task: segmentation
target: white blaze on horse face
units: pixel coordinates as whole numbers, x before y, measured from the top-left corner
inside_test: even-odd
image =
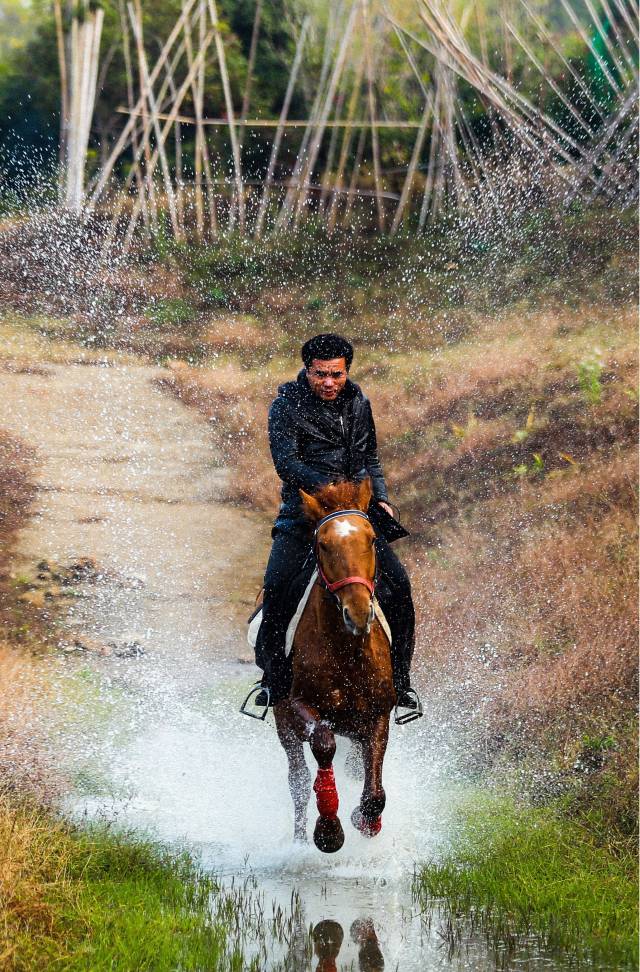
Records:
[[[357,532],[357,527],[352,522],[347,519],[336,519],[334,522],[334,530],[337,536],[344,538],[349,536],[351,534]]]

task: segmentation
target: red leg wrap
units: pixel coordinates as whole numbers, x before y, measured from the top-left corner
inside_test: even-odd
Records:
[[[316,779],[313,788],[316,795],[317,808],[320,816],[324,818],[335,819],[337,815],[339,803],[338,795],[335,782],[333,767],[326,769],[318,768]]]

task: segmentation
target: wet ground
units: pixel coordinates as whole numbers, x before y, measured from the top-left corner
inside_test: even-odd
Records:
[[[445,732],[429,720],[393,730],[384,771],[388,803],[381,836],[369,842],[347,824],[360,787],[344,772],[345,746],[337,752],[337,776],[347,839],[341,853],[325,858],[312,846],[294,846],[285,759],[272,726],[243,719],[238,704],[256,675],[245,641],[244,628],[268,550],[269,523],[221,502],[225,477],[208,423],[157,387],[158,369],[113,361],[93,365],[47,363],[37,374],[0,372],[4,404],[2,424],[34,445],[40,461],[37,511],[20,539],[20,570],[33,574],[39,562],[66,566],[89,557],[91,571],[74,584],[71,598],[62,599],[61,650],[41,663],[50,694],[46,722],[50,745],[70,783],[66,806],[71,814],[103,817],[158,836],[172,844],[187,843],[227,884],[249,888],[269,916],[280,909],[290,917],[287,934],[266,942],[247,938],[247,951],[263,955],[261,968],[323,969],[333,953],[339,969],[382,970],[495,969],[501,958],[471,933],[452,954],[447,926],[437,916],[420,915],[410,892],[414,866],[441,853],[448,839],[449,751]],[[512,959],[512,967],[531,969],[562,967],[536,950],[535,943],[524,943]],[[316,928],[316,956],[311,956],[308,929]]]

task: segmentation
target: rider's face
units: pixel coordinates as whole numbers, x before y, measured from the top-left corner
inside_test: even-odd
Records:
[[[313,392],[324,401],[334,401],[338,396],[344,387],[347,379],[347,372],[346,359],[343,357],[327,360],[313,359],[311,365],[306,371],[308,382]]]

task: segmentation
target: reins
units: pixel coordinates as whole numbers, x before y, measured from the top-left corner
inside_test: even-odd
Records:
[[[321,567],[317,549],[318,539],[318,533],[321,527],[326,523],[336,518],[346,516],[357,516],[366,520],[369,522],[369,517],[362,511],[353,509],[345,510],[335,511],[322,518],[317,524],[314,533],[314,540],[313,547],[319,576],[323,584],[328,591],[335,595],[337,591],[351,584],[360,584],[366,587],[373,597],[375,587],[376,573],[373,582],[367,579],[356,575],[346,577],[331,583],[326,577]]]

